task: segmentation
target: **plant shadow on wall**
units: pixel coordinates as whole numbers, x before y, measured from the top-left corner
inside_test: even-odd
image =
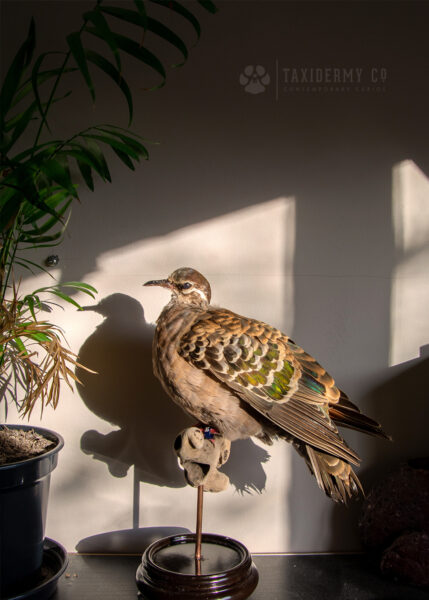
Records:
[[[177,488],[186,486],[184,475],[178,465],[173,449],[174,440],[180,431],[195,423],[167,397],[153,374],[152,367],[152,340],[154,328],[145,319],[143,306],[136,299],[121,293],[115,293],[100,301],[97,305],[83,308],[99,313],[104,320],[87,339],[80,349],[79,360],[98,374],[91,373],[78,369],[77,374],[82,384],[77,386],[79,393],[88,408],[99,417],[118,427],[105,435],[94,430],[85,431],[81,438],[81,450],[106,464],[111,475],[115,477],[125,477],[132,466],[134,470],[133,529],[109,532],[83,539],[76,545],[79,552],[94,552],[102,549],[109,552],[140,550],[156,538],[186,530],[175,527],[139,527],[140,483]],[[261,464],[269,460],[269,454],[250,440],[234,442],[230,460],[222,469],[230,478],[231,483],[238,492],[262,492],[265,486],[266,475]]]

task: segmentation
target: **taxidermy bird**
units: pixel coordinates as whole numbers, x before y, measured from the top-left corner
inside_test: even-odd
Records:
[[[363,414],[335,384],[334,380],[318,362],[279,330],[260,321],[242,316],[228,310],[210,305],[211,291],[210,284],[202,274],[191,268],[178,268],[166,279],[146,282],[145,286],[160,286],[171,291],[172,296],[158,318],[153,343],[153,359],[154,371],[167,393],[183,410],[201,423],[214,429],[231,441],[253,436],[268,444],[278,437],[291,443],[306,462],[321,489],[336,502],[343,502],[363,489],[352,467],[360,462],[358,455],[349,447],[338,432],[337,425],[381,437],[388,438],[377,422]]]

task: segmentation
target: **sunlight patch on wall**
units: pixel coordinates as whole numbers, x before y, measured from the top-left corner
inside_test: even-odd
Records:
[[[397,262],[393,275],[391,305],[391,335],[389,367],[420,356],[420,347],[429,342],[429,318],[428,314],[429,298],[429,180],[426,176],[412,160],[406,160],[393,167],[392,204],[394,234]]]
[[[293,325],[293,267],[295,240],[295,201],[289,198],[279,198],[180,229],[164,236],[153,238],[101,255],[97,261],[98,271],[95,277],[102,286],[107,275],[115,273],[115,278],[122,287],[118,291],[129,293],[143,301],[147,321],[154,322],[169,295],[166,290],[144,289],[137,286],[147,280],[165,277],[178,267],[187,266],[195,268],[204,274],[210,282],[212,289],[212,302],[275,324],[290,333]]]
[[[194,531],[196,491],[186,486],[180,470],[172,465],[176,477],[180,479],[179,488],[167,470],[169,457],[175,462],[172,445],[183,424],[179,422],[181,413],[164,394],[152,375],[151,354],[152,324],[168,300],[170,293],[159,288],[144,288],[143,283],[149,279],[162,278],[180,266],[193,266],[202,272],[211,282],[214,303],[274,324],[291,335],[293,326],[293,272],[295,237],[295,201],[289,198],[279,198],[251,207],[104,253],[97,258],[97,270],[83,277],[99,291],[96,301],[79,295],[77,299],[89,309],[81,312],[62,302],[64,310],[56,310],[51,318],[63,328],[72,349],[79,353],[100,374],[89,377],[82,389],[73,393],[64,386],[57,411],[46,410],[42,424],[62,433],[66,443],[52,482],[47,535],[62,542],[70,552],[93,537],[122,535],[132,540],[137,528],[179,526]],[[230,459],[233,485],[225,492],[207,495],[204,521],[205,529],[240,539],[252,551],[289,551],[288,494],[290,488],[292,447],[280,441],[264,449],[249,441],[235,447],[235,463]],[[163,476],[161,485],[146,476],[145,466],[155,457],[158,462],[154,470]],[[23,288],[30,290],[50,282],[43,275],[23,281]],[[39,426],[38,415],[34,414],[31,423]],[[267,513],[270,517],[270,528],[265,527]],[[249,484],[254,493],[248,494],[244,491]]]
[[[141,284],[148,280],[165,277],[178,267],[191,265],[206,276],[212,287],[212,303],[272,323],[292,335],[294,313],[293,269],[295,242],[295,201],[291,198],[279,198],[174,231],[169,234],[142,241],[101,255],[97,262],[98,271],[90,279],[99,290],[116,285],[116,290],[142,301],[146,322],[155,322],[162,308],[169,299],[169,292],[158,288],[143,288]],[[289,532],[287,504],[291,473],[291,448],[279,441],[268,450],[271,459],[262,466],[266,476],[266,489],[262,494],[238,495],[233,485],[221,494],[209,495],[206,501],[205,524],[212,531],[239,538],[253,551],[288,550]],[[194,494],[192,490],[180,490],[180,497],[189,497],[189,501],[176,503],[179,491],[154,487],[148,492],[142,484],[140,508],[142,527],[145,523],[149,501],[152,523],[162,525],[165,519],[165,511],[159,508],[168,503],[170,521],[193,529],[195,516]],[[272,525],[267,533],[265,525],[248,530],[248,521],[262,524],[268,512]],[[245,512],[246,520],[236,518]]]

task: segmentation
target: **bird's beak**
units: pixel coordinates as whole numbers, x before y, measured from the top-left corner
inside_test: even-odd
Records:
[[[171,283],[168,279],[163,279],[159,280],[152,280],[147,282],[142,285],[147,286],[158,286],[163,287],[168,289],[172,289],[173,287]]]

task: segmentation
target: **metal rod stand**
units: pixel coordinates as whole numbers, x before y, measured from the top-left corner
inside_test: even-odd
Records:
[[[203,505],[203,501],[204,485],[198,486],[197,511],[196,529],[195,552],[195,560],[197,576],[201,574],[201,564],[200,562],[202,558],[201,548],[202,542],[202,525]]]

